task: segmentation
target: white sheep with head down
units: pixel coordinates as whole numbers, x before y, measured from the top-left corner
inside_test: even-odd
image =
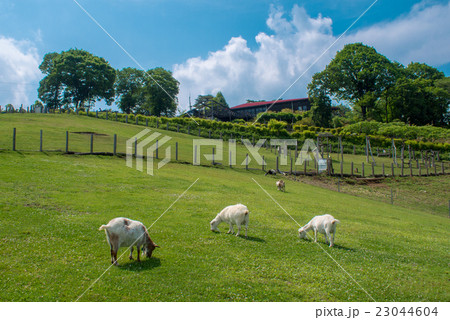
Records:
[[[307,238],[307,231],[312,229],[314,232],[314,241],[317,242],[317,232],[324,234],[327,243],[329,242],[331,248],[334,244],[334,239],[336,231],[336,225],[341,222],[332,216],[328,214],[324,214],[326,215],[317,216],[310,220],[305,226],[301,227],[298,231],[300,238]]]
[[[245,237],[247,237],[247,232],[249,220],[249,210],[245,205],[241,204],[235,204],[237,205],[232,205],[225,208],[210,222],[211,231],[219,231],[217,227],[221,222],[229,223],[229,231],[226,233],[234,233],[233,226],[234,225],[238,226],[238,231],[235,236],[239,236],[242,224],[245,226]]]
[[[98,230],[105,230],[106,236],[111,249],[111,263],[117,266],[117,254],[120,247],[129,247],[130,251],[130,260],[132,260],[133,246],[137,246],[137,261],[140,262],[140,250],[142,247],[142,252],[149,258],[150,258],[154,249],[159,246],[152,241],[145,226],[141,222],[121,217],[112,219],[107,225],[102,225]]]

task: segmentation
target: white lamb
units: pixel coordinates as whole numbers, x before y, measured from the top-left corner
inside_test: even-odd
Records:
[[[234,233],[233,225],[237,225],[238,229],[236,236],[239,236],[241,228],[241,225],[245,225],[245,237],[247,237],[247,232],[249,220],[249,212],[248,208],[244,205],[240,204],[235,204],[237,205],[232,205],[225,208],[210,222],[211,227],[211,231],[219,231],[217,227],[221,222],[229,223],[229,231],[226,233]]]
[[[317,216],[310,220],[305,226],[301,227],[298,231],[300,238],[307,238],[307,231],[312,229],[314,232],[314,241],[317,242],[317,231],[325,235],[326,243],[330,243],[331,248],[334,244],[334,239],[336,231],[336,225],[341,222],[332,216],[328,214],[324,214],[326,215]]]

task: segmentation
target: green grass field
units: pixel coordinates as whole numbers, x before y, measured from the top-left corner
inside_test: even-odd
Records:
[[[152,176],[125,165],[125,159],[120,157],[67,155],[57,152],[0,151],[0,248],[2,255],[0,262],[0,301],[143,301],[374,301],[443,301],[449,301],[448,269],[449,253],[449,218],[441,214],[432,214],[420,207],[411,207],[406,199],[402,207],[363,197],[346,194],[296,181],[288,181],[286,194],[275,190],[275,177],[264,176],[262,171],[223,167],[197,166],[181,163],[169,163]],[[80,120],[54,115],[27,115],[29,124],[23,124],[24,120],[0,115],[1,148],[10,148],[8,133],[13,126],[20,132],[29,132],[28,140],[23,136],[23,151],[40,129],[58,134],[67,130],[118,133],[123,141],[140,131],[140,127],[87,118]],[[110,255],[104,232],[98,231],[99,227],[118,215],[141,221],[148,227],[151,239],[161,247],[155,250],[151,259],[145,258],[140,264],[129,260],[124,247],[118,253],[124,253],[117,267],[110,267]],[[226,234],[227,226],[220,224],[221,233],[210,232],[209,222],[225,206],[239,202],[248,205],[250,212],[249,239]],[[327,247],[321,234],[317,243],[297,238],[297,229],[316,215],[330,213],[340,220],[334,249]],[[187,142],[191,137],[171,132],[174,139]],[[280,208],[261,188],[269,193],[286,211]],[[190,156],[189,144],[180,153]],[[27,150],[39,149],[39,143]],[[63,149],[56,145],[48,148]]]

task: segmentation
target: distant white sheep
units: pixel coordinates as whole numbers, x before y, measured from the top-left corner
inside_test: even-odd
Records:
[[[245,237],[247,237],[247,232],[249,220],[249,212],[248,208],[244,205],[240,204],[235,204],[237,205],[232,205],[225,208],[210,222],[211,231],[219,231],[217,227],[221,222],[229,223],[229,231],[226,233],[234,233],[233,226],[234,225],[238,226],[238,231],[236,236],[239,236],[242,225],[245,225]]]
[[[277,188],[280,192],[281,191],[285,192],[285,182],[282,180],[278,180],[276,183]]]
[[[117,252],[120,247],[130,247],[130,260],[132,260],[133,245],[137,247],[137,261],[140,262],[140,249],[142,245],[143,254],[150,258],[154,249],[158,247],[150,238],[147,230],[141,222],[121,217],[112,219],[107,225],[102,225],[98,230],[105,230],[107,240],[111,249],[111,263],[117,265]]]
[[[332,216],[328,214],[324,214],[326,215],[317,216],[310,220],[305,226],[301,227],[298,231],[300,238],[307,238],[307,232],[312,229],[314,232],[314,241],[317,242],[317,232],[324,234],[327,243],[329,242],[331,248],[334,244],[334,239],[336,231],[336,225],[341,222]]]

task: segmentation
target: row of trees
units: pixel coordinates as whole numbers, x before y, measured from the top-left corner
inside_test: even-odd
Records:
[[[308,86],[308,93],[313,105],[312,111],[313,121],[320,126],[329,126],[331,119],[331,101],[344,102],[349,104],[360,113],[363,119],[371,119],[383,122],[402,121],[410,124],[421,125],[430,124],[440,126],[448,125],[449,120],[450,79],[445,77],[444,73],[430,66],[420,63],[411,63],[406,67],[397,62],[391,61],[371,47],[358,43],[346,45],[322,71],[315,74]]]
[[[126,113],[137,113],[146,115],[167,116],[175,115],[177,104],[176,97],[179,91],[179,82],[172,76],[171,72],[161,68],[152,69],[145,72],[134,68],[125,68],[121,70],[115,70],[104,58],[98,57],[86,51],[77,49],[72,49],[59,53],[50,53],[46,54],[39,68],[46,76],[41,80],[37,95],[48,109],[56,109],[64,106],[68,107],[81,108],[92,106],[95,102],[104,99],[109,106],[115,99],[120,109]]]

